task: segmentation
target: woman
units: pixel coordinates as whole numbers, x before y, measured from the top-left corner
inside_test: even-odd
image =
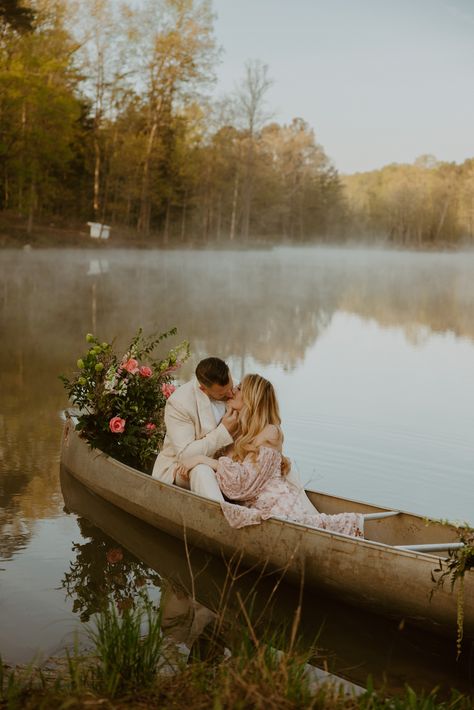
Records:
[[[290,468],[290,462],[282,453],[283,435],[280,427],[281,421],[275,390],[270,382],[257,374],[245,375],[233,398],[227,402],[231,408],[239,412],[239,431],[230,450],[217,460],[200,455],[183,461],[177,472],[181,476],[200,463],[209,464],[216,472],[216,477],[222,492],[228,500],[236,501],[240,504],[222,503],[223,511],[230,525],[237,528],[258,523],[273,516],[283,517],[288,520],[348,535],[363,537],[363,515],[352,513],[329,515],[310,511],[302,502],[299,489],[285,478]]]

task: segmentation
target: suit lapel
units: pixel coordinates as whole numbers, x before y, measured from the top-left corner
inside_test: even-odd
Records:
[[[201,428],[204,435],[208,433],[216,428],[216,420],[209,397],[199,388],[199,384],[196,379],[194,384],[195,390],[198,415]]]

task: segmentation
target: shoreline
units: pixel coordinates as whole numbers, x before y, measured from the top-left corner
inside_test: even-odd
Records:
[[[112,226],[110,239],[105,240],[90,237],[86,223],[57,224],[53,222],[35,224],[29,233],[24,220],[26,219],[0,213],[0,251],[11,249],[23,250],[68,249],[88,250],[95,249],[99,251],[118,249],[163,250],[204,250],[209,249],[227,251],[265,250],[280,247],[321,247],[373,249],[396,252],[419,253],[454,253],[474,251],[474,244],[466,240],[459,243],[440,242],[435,244],[405,245],[369,237],[349,238],[340,237],[332,239],[321,237],[298,241],[292,241],[281,237],[272,239],[265,236],[254,236],[245,241],[214,238],[204,242],[198,239],[164,241],[162,235],[154,232],[147,236],[139,235],[135,230],[121,226]]]

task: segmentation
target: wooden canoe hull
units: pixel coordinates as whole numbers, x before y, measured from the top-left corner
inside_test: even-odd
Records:
[[[452,635],[456,633],[457,594],[452,592],[448,583],[429,598],[434,587],[430,574],[439,564],[438,558],[430,555],[395,549],[392,545],[415,544],[430,542],[450,542],[456,539],[454,528],[436,523],[428,526],[423,518],[405,513],[366,524],[367,539],[363,540],[273,519],[260,524],[236,530],[229,527],[217,503],[180,488],[166,484],[119,462],[98,451],[92,451],[76,432],[72,420],[65,423],[60,464],[91,490],[123,510],[166,532],[212,553],[230,557],[238,553],[247,564],[268,564],[271,568],[284,570],[290,579],[300,583],[303,574],[305,585],[313,586],[352,604],[408,621],[441,633]],[[320,511],[329,513],[346,511],[371,512],[385,509],[316,493],[308,493]],[[465,635],[474,639],[474,571],[466,573],[464,595]]]

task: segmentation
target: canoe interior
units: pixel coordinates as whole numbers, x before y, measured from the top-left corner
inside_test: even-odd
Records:
[[[404,545],[448,543],[458,541],[459,537],[456,526],[447,524],[408,513],[401,512],[396,516],[365,522],[365,539],[393,546]],[[378,512],[384,512],[390,509],[378,507],[365,503],[308,490],[307,495],[318,510],[323,513],[334,514],[345,512],[369,513]],[[448,553],[435,553],[435,557],[444,556]]]

